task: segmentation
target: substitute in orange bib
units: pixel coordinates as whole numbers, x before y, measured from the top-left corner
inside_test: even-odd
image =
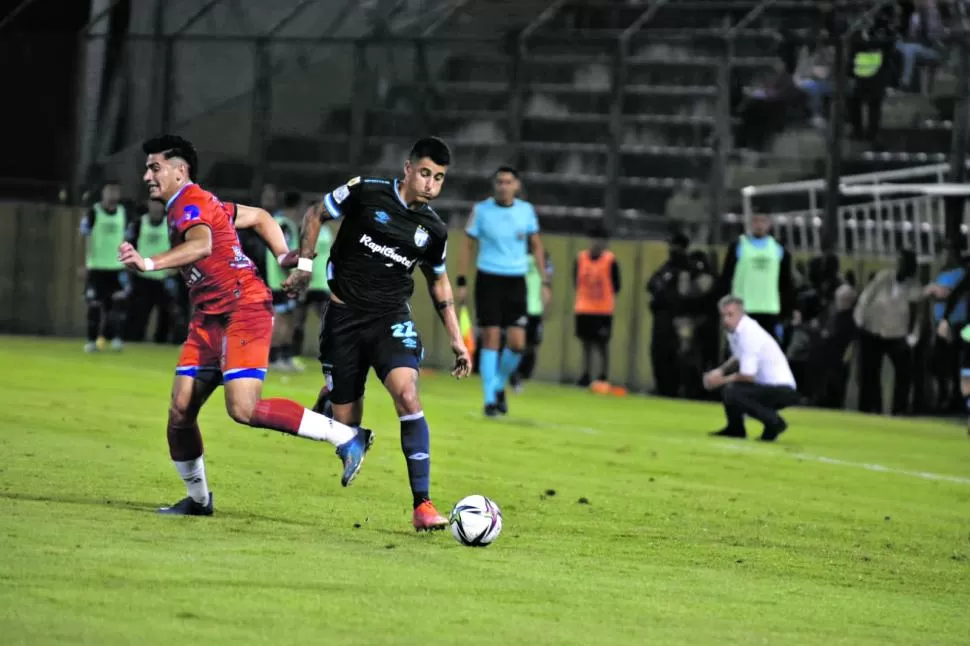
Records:
[[[607,249],[608,235],[601,225],[592,230],[590,248],[580,252],[574,266],[574,284],[576,289],[575,306],[575,332],[583,347],[583,373],[577,385],[585,387],[591,384],[593,352],[600,354],[600,371],[597,380],[608,381],[609,363],[609,349],[616,298],[621,286],[620,271],[615,255]]]

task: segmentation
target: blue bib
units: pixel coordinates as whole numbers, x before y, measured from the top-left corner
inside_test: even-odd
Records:
[[[533,206],[528,202],[516,199],[511,206],[501,206],[491,198],[475,205],[472,216],[466,228],[466,233],[478,241],[477,270],[491,274],[505,276],[525,276],[528,270],[529,237],[539,231],[538,220]]]
[[[963,277],[965,271],[961,268],[956,268],[941,273],[934,282],[949,289],[953,289]],[[950,322],[954,324],[962,324],[966,322],[967,318],[967,303],[965,297],[956,306],[950,318]],[[935,302],[933,312],[935,321],[939,322],[942,318],[945,307],[945,302]]]

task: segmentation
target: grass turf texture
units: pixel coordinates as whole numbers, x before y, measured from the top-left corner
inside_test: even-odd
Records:
[[[504,509],[505,533],[488,549],[461,548],[447,533],[416,535],[410,528],[410,501],[396,418],[386,395],[371,381],[366,421],[379,434],[358,481],[346,491],[339,486],[339,464],[330,446],[237,426],[226,417],[219,390],[201,417],[217,516],[208,519],[158,517],[152,510],[185,494],[165,450],[165,414],[175,355],[172,348],[131,347],[122,354],[83,355],[78,342],[1,338],[3,407],[0,456],[0,641],[5,644],[171,644],[190,637],[194,643],[462,644],[965,644],[970,637],[970,475],[967,436],[958,425],[800,410],[790,412],[791,428],[775,446],[705,437],[723,422],[717,406],[638,398],[606,399],[575,390],[536,384],[511,400],[511,417],[491,422],[481,419],[479,382],[457,383],[440,373],[422,381],[422,395],[432,431],[433,496],[442,512],[468,493],[488,494]],[[311,369],[305,376],[268,378],[266,394],[313,403],[321,378]]]

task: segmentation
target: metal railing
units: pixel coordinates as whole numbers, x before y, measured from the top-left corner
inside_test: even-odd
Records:
[[[871,191],[866,202],[838,206],[835,236],[837,243],[836,251],[849,254],[858,253],[877,256],[893,256],[902,248],[912,248],[919,256],[932,256],[938,254],[946,237],[946,212],[944,200],[938,195],[920,195],[916,197],[886,199],[877,191]],[[773,220],[785,241],[799,251],[822,252],[825,245],[824,236],[825,210],[821,205],[828,187],[825,178],[803,181],[746,187],[741,190],[743,209],[742,214],[727,214],[725,222],[747,224],[758,210],[753,203],[756,198],[785,196],[808,207],[785,211],[771,210]],[[951,170],[949,163],[923,166],[840,177],[842,187],[879,185],[897,181],[928,180],[936,184],[944,184]],[[964,208],[963,221],[970,222],[970,202]],[[970,233],[970,229],[965,223],[960,232],[965,238]]]

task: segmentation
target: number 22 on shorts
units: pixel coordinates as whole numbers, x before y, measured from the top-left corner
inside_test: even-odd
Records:
[[[400,338],[407,339],[417,337],[418,334],[412,321],[404,321],[406,322],[396,323],[391,327],[394,338]]]

